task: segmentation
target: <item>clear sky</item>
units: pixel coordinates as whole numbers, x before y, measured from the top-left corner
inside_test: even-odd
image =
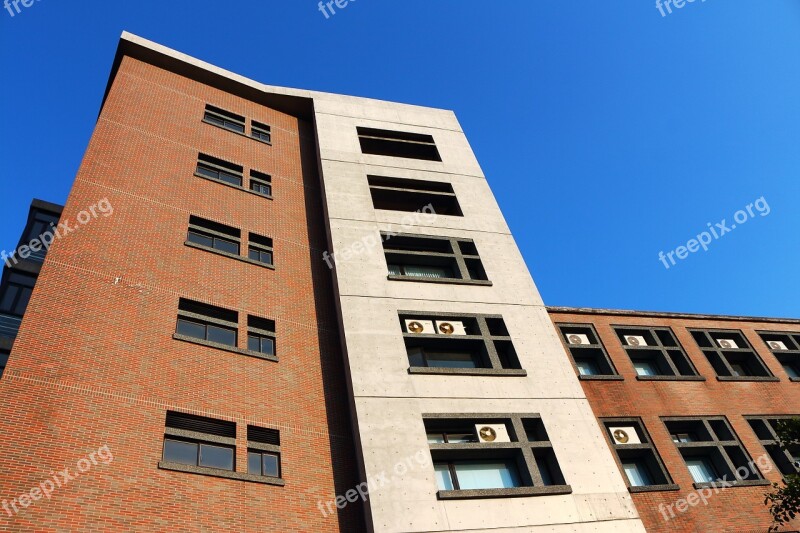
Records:
[[[120,33],[125,30],[265,83],[453,109],[466,132],[547,305],[556,305],[794,317],[800,315],[800,0],[700,0],[660,11],[654,1],[532,0],[356,0],[326,19],[314,0],[136,0],[37,0],[13,16],[0,7],[0,155],[2,159],[0,248],[14,249],[32,197],[64,203],[94,126]],[[712,227],[724,220],[728,232],[682,260],[674,252],[668,270],[659,258]],[[732,228],[736,211],[744,222]]]

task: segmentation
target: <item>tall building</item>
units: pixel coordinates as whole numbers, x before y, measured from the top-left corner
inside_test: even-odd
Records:
[[[764,493],[786,476],[800,473],[800,448],[788,453],[778,445],[776,431],[781,420],[800,417],[800,320],[589,309],[559,308],[548,308],[610,447],[614,451],[646,530],[657,532],[690,531],[767,531],[772,520],[764,501]],[[784,530],[797,530],[798,522]]]

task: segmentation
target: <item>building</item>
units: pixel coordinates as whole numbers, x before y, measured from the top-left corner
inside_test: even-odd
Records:
[[[615,454],[647,531],[767,531],[772,521],[763,497],[772,483],[779,483],[784,475],[800,473],[800,449],[793,456],[777,447],[775,429],[780,419],[800,416],[800,320],[562,308],[549,308],[550,315],[560,334],[610,448]]]

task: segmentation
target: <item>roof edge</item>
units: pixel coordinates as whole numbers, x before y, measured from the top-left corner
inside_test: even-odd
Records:
[[[800,319],[786,318],[757,317],[749,316],[702,314],[670,312],[644,311],[578,307],[545,306],[548,313],[625,316],[640,317],[673,318],[678,319],[710,320],[753,322],[796,324],[800,325]]]

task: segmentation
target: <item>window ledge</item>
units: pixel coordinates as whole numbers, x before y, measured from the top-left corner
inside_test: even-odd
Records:
[[[177,334],[173,334],[173,339],[199,345],[239,354],[264,360],[275,362],[279,361],[278,357],[261,353],[230,346],[224,344],[216,343],[183,335],[181,335]]]
[[[680,486],[676,484],[661,484],[663,485],[640,486],[632,486],[628,488],[629,492],[633,494],[639,493],[654,492],[676,491],[680,490]]]
[[[407,370],[409,374],[424,375],[450,375],[473,376],[508,376],[527,377],[527,371],[522,369],[505,369],[483,368],[449,368],[427,367],[411,367]]]
[[[624,377],[619,375],[579,375],[578,378],[582,381],[624,381]]]
[[[449,490],[445,491],[441,490],[437,492],[437,499],[442,500],[473,499],[498,498],[517,497],[572,494],[572,488],[568,485],[555,485],[557,486],[535,487],[524,487],[504,489],[482,489],[460,490]]]
[[[722,489],[727,488],[742,487],[765,486],[770,486],[771,482],[767,480],[738,480],[734,481],[721,481],[706,483],[693,483],[693,487],[696,489],[712,488],[713,489],[720,488]]]
[[[706,381],[706,378],[702,376],[679,376],[661,375],[656,376],[637,376],[637,380],[642,381],[692,381],[699,382]]]
[[[204,123],[215,127],[234,134],[266,144],[271,146],[272,143],[263,140],[252,136],[245,133],[241,133],[237,131],[229,129],[204,119],[202,119],[203,124]]]
[[[791,377],[790,380],[792,382],[800,382],[800,377],[796,378],[795,377]]]
[[[177,463],[165,461],[158,462],[158,469],[211,476],[215,477],[273,485],[278,486],[285,486],[285,480],[278,478],[237,472],[200,466]]]
[[[185,241],[185,245],[189,247],[213,253],[244,262],[272,270],[275,270],[275,266],[250,259],[250,258],[234,254],[188,241]]]
[[[398,281],[404,281],[428,283],[453,284],[487,286],[492,286],[493,282],[486,280],[472,280],[452,278],[425,278],[401,275],[395,275],[391,274],[387,276],[389,280]]]
[[[273,196],[260,193],[246,188],[242,186],[232,184],[225,181],[212,178],[199,174],[195,172],[194,176],[217,184],[221,184],[238,190],[258,196],[266,199],[273,200]]]
[[[777,377],[771,376],[717,376],[717,380],[723,382],[778,382],[781,380]]]

